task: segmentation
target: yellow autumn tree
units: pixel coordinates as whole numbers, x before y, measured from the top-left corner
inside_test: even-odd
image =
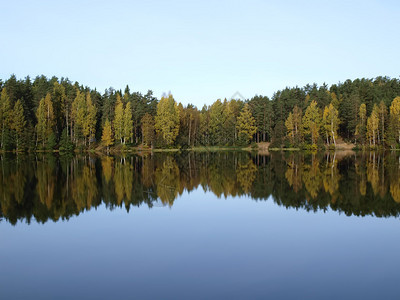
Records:
[[[290,112],[288,117],[285,122],[285,125],[287,129],[287,134],[293,144],[297,144],[301,142],[302,119],[302,112],[300,108],[296,105],[293,109],[293,112]]]
[[[119,94],[117,94],[117,98],[115,110],[114,119],[114,123],[115,138],[120,141],[121,144],[123,144],[124,132],[124,108],[123,103]]]
[[[177,104],[174,99],[172,95],[167,96],[169,97],[162,97],[160,101],[157,106],[157,113],[155,117],[155,127],[157,134],[161,135],[166,145],[172,145],[174,142],[179,132],[180,118],[178,109]]]
[[[307,108],[304,115],[302,120],[303,122],[303,128],[304,134],[309,135],[311,138],[311,143],[314,145],[318,142],[319,133],[321,125],[321,114],[319,109],[315,100],[313,100]]]
[[[123,142],[124,144],[128,141],[126,140],[132,140],[133,134],[133,126],[132,115],[131,104],[132,103],[128,102],[127,103],[124,110],[123,121]]]
[[[389,129],[388,138],[391,144],[400,143],[400,96],[397,96],[392,102],[389,111],[390,111],[389,120]]]
[[[107,148],[107,153],[109,152],[109,148],[114,142],[113,134],[111,124],[108,119],[107,119],[103,127],[102,137],[102,141],[103,143]]]
[[[370,116],[367,121],[367,135],[369,140],[370,146],[376,146],[378,134],[379,126],[379,109],[377,105],[375,104],[372,111]]]
[[[249,105],[246,103],[243,108],[238,117],[237,118],[237,127],[239,138],[240,139],[247,145],[252,138],[253,136],[257,131],[257,128],[255,124],[255,119],[252,115]]]
[[[336,148],[336,143],[337,131],[340,123],[338,110],[331,103],[330,105],[325,107],[323,114],[323,126],[324,130],[326,133],[327,140],[327,144],[329,144],[329,140],[332,139],[335,146]]]

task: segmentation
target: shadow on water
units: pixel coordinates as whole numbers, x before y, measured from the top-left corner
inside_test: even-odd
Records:
[[[348,215],[386,217],[398,217],[400,210],[400,157],[398,153],[352,153],[345,155],[338,153],[321,153],[315,154],[293,153],[272,153],[268,155],[258,155],[245,152],[184,152],[179,154],[159,153],[155,154],[122,156],[102,156],[88,155],[68,157],[50,155],[24,156],[1,156],[0,189],[0,219],[15,224],[20,220],[30,223],[33,219],[41,223],[49,221],[67,220],[71,217],[103,204],[111,210],[116,207],[125,207],[127,211],[144,204],[150,207],[161,204],[172,207],[175,199],[185,191],[189,192],[201,188],[206,192],[211,192],[220,197],[245,195],[256,201],[272,201],[281,206],[309,211],[325,211],[329,209]]]

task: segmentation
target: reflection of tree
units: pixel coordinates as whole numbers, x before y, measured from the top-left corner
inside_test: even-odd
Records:
[[[33,217],[39,222],[50,220],[67,219],[71,216],[104,203],[110,209],[125,202],[125,207],[128,211],[131,206],[138,206],[144,203],[151,207],[157,199],[171,206],[177,196],[185,190],[189,191],[201,187],[206,191],[212,192],[219,197],[248,194],[255,200],[263,200],[272,199],[277,205],[310,211],[331,209],[350,215],[371,215],[383,217],[400,215],[400,184],[399,153],[386,154],[362,153],[352,156],[330,153],[324,155],[320,153],[310,156],[303,153],[276,153],[266,156],[241,152],[217,152],[197,153],[190,152],[178,154],[156,153],[145,156],[106,157],[76,156],[66,157],[46,156],[22,159],[0,157],[0,218],[4,218],[14,225],[19,220],[29,221]]]
[[[332,155],[328,154],[327,159],[326,167],[323,173],[323,183],[325,191],[329,193],[332,197],[331,202],[335,202],[338,196],[339,182],[339,181],[341,177],[339,173],[338,172],[337,167],[336,152]]]
[[[319,161],[316,159],[314,153],[312,156],[312,160],[311,165],[307,164],[304,165],[303,177],[303,181],[306,189],[312,198],[314,199],[318,196],[318,192],[320,188],[322,177],[321,170],[320,172],[319,165]]]
[[[249,192],[251,188],[256,176],[257,168],[256,166],[250,158],[246,163],[242,164],[239,162],[236,172],[237,179],[241,186],[244,192],[247,193]]]
[[[167,156],[161,166],[157,167],[155,173],[155,181],[157,188],[157,196],[161,199],[162,203],[172,206],[175,198],[177,197],[179,188],[179,170],[178,166],[175,161],[171,156]]]
[[[374,152],[371,152],[370,155],[369,159],[367,163],[367,179],[370,183],[372,187],[372,188],[375,195],[379,194],[382,199],[386,193],[386,190],[384,182],[384,177],[382,173],[381,176],[382,174],[381,178],[379,173],[381,164],[383,168],[383,163],[380,155]]]
[[[359,179],[359,191],[362,196],[366,196],[367,186],[366,172],[365,165],[361,159],[356,159],[355,164],[355,169]]]
[[[154,172],[154,159],[149,155],[144,155],[146,156],[142,157],[142,180],[143,186],[147,188],[151,187],[154,183],[154,178],[153,180]]]
[[[81,211],[85,208],[90,209],[97,195],[98,191],[97,179],[95,173],[95,169],[89,164],[82,167],[77,166],[77,171],[75,168],[75,173],[71,182],[71,188],[72,198],[74,199],[78,212]]]
[[[298,164],[295,159],[295,155],[291,155],[291,157],[288,162],[288,166],[286,171],[285,173],[285,177],[290,185],[296,193],[301,189],[302,185],[302,172]]]
[[[107,184],[109,183],[112,176],[113,164],[113,158],[109,156],[105,156],[101,158],[102,172],[105,180]]]
[[[235,157],[230,153],[215,153],[208,163],[202,167],[205,168],[206,178],[205,186],[208,186],[211,191],[219,197],[223,194],[226,198],[229,195],[237,195],[238,191],[237,192],[236,180],[235,176],[232,175],[236,173],[235,169],[237,165],[237,157]]]
[[[48,209],[50,209],[52,205],[54,195],[56,174],[54,172],[54,168],[51,167],[48,162],[44,161],[37,162],[37,169],[36,173],[37,183],[37,189],[40,201],[47,206]]]
[[[393,153],[389,158],[389,162],[388,166],[390,182],[390,193],[393,199],[396,203],[400,203],[400,156],[397,160],[397,157],[393,157]]]
[[[12,161],[9,163],[5,162],[5,156],[0,157],[1,162],[0,183],[0,200],[1,210],[4,215],[8,215],[17,207],[23,204],[25,189],[27,181],[27,170],[25,162]]]
[[[126,204],[127,204],[131,197],[132,192],[133,174],[133,170],[131,164],[127,162],[125,158],[121,158],[120,161],[115,162],[115,173],[114,177],[115,185],[115,191],[117,198],[117,204],[120,205],[125,198]]]

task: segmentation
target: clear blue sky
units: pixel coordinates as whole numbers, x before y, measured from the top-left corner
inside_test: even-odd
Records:
[[[381,75],[399,78],[400,72],[400,4],[396,1],[198,1],[14,1],[1,1],[0,14],[0,78],[5,79],[13,73],[19,78],[40,75],[65,77],[103,92],[106,87],[123,88],[129,83],[131,90],[145,92],[151,88],[158,98],[164,92],[171,91],[177,101],[184,103],[209,104],[219,98],[231,97],[237,90],[248,99],[256,94],[271,96],[276,90],[295,85],[303,86],[307,83],[330,84],[359,77],[371,78]]]

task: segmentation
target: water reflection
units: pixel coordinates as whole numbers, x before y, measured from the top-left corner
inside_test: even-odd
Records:
[[[128,210],[146,203],[150,208],[158,201],[165,205],[172,207],[175,199],[185,191],[191,191],[198,188],[211,192],[220,197],[247,195],[255,200],[268,200],[271,195],[274,202],[285,207],[313,211],[330,209],[350,215],[364,216],[369,215],[380,217],[399,216],[400,208],[400,157],[398,153],[321,153],[317,154],[291,153],[273,153],[267,156],[238,152],[196,153],[189,152],[178,154],[153,154],[111,157],[91,155],[69,157],[46,155],[12,157],[1,155],[0,190],[1,217],[14,225],[18,220],[30,222],[34,219],[40,222],[63,220],[104,203],[110,209],[123,206]]]

